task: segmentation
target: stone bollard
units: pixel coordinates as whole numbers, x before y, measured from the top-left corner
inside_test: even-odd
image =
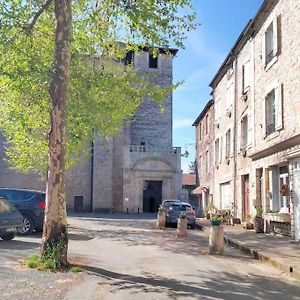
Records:
[[[177,228],[177,237],[186,237],[187,235],[187,220],[186,218],[182,219],[184,218],[180,218],[178,219]]]
[[[223,255],[224,251],[224,230],[223,226],[211,226],[209,240],[209,254],[218,254]]]
[[[166,215],[164,210],[159,210],[157,215],[157,219],[156,224],[157,228],[162,229],[166,228],[165,227],[165,223]]]

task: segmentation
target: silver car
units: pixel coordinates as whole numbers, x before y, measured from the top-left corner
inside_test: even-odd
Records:
[[[169,226],[177,224],[178,220],[179,217],[181,213],[185,213],[187,219],[187,223],[190,227],[191,229],[195,229],[196,225],[196,213],[192,206],[189,203],[185,202],[176,201],[176,202],[169,203],[165,208],[166,208],[166,227]]]

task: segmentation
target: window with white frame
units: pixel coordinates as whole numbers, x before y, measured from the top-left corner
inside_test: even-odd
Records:
[[[228,81],[227,88],[226,98],[227,104],[227,111],[229,111],[233,108],[232,107],[234,100],[234,84],[232,79],[229,83]]]
[[[249,90],[250,87],[251,71],[250,59],[247,59],[245,63],[243,64],[242,71],[242,92],[245,93]]]
[[[243,117],[241,121],[241,144],[240,142],[241,149],[245,149],[247,147],[248,143],[248,117],[247,115]]]
[[[220,150],[221,146],[220,144],[220,140],[219,138],[215,140],[215,165],[218,166],[220,162]]]
[[[220,119],[221,115],[221,99],[218,99],[215,103],[215,119],[218,120]]]
[[[231,139],[231,131],[229,128],[226,133],[226,157],[225,155],[226,159],[227,159],[231,158],[230,157]]]
[[[282,85],[278,84],[274,88],[269,91],[266,96],[262,103],[262,132],[263,138],[271,134],[277,130],[278,130],[282,129],[283,125],[282,110]]]
[[[277,17],[275,17],[268,25],[263,35],[263,42],[262,40],[263,46],[263,50],[264,62],[265,66],[269,64],[277,54],[278,52],[278,34]]]
[[[206,173],[207,175],[209,172],[209,166],[210,168],[209,163],[209,152],[207,149],[205,159],[205,163],[206,167],[205,165]]]
[[[207,114],[205,118],[205,124],[206,136],[208,134],[209,128],[209,115]]]
[[[271,133],[275,132],[275,116],[276,112],[275,107],[275,90],[273,90],[267,95],[266,100],[266,131],[267,135],[271,134]]]
[[[203,171],[202,166],[202,157],[200,154],[199,159],[199,169],[198,173],[199,171],[199,176],[202,176]]]

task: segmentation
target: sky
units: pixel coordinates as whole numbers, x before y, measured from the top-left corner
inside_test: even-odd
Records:
[[[182,154],[186,149],[189,153],[189,157],[181,160],[183,172],[189,172],[188,164],[195,160],[195,129],[192,125],[195,120],[210,99],[211,88],[208,86],[211,80],[219,68],[243,29],[249,20],[253,18],[264,0],[192,0],[192,2],[197,14],[197,21],[202,24],[193,32],[189,34],[185,42],[185,50],[180,49],[174,60],[173,69],[173,78],[175,83],[184,79],[184,84],[175,90],[173,94],[173,145],[176,147],[182,147]]]

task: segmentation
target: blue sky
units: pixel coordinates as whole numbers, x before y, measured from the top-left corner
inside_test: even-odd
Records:
[[[264,0],[191,0],[196,10],[198,23],[201,23],[197,30],[189,34],[185,43],[186,49],[179,51],[174,61],[173,72],[174,82],[182,80],[186,82],[173,93],[173,146],[182,147],[182,153],[187,149],[190,154],[188,158],[182,158],[182,167],[183,171],[188,171],[188,164],[195,159],[195,132],[192,124],[210,98],[210,94],[211,90],[208,85],[232,47],[241,32],[249,19],[253,18]]]

